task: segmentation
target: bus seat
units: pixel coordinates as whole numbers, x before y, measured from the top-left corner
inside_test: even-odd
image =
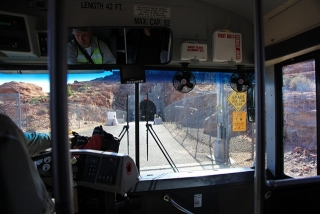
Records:
[[[31,213],[35,214],[40,213],[54,213],[54,205],[38,173],[34,163],[29,156],[25,144],[12,135],[0,135],[0,187],[1,203],[0,205],[1,213],[8,213],[12,214],[19,213]]]

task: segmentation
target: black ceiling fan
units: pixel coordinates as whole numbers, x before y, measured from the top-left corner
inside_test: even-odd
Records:
[[[188,70],[188,64],[190,63],[181,63],[182,67],[181,71],[176,72],[174,76],[173,77],[173,85],[176,90],[183,93],[187,93],[189,92],[195,87],[196,83],[196,79],[193,73],[189,71]]]
[[[233,73],[230,78],[230,85],[233,90],[237,92],[243,92],[247,91],[250,86],[251,88],[252,80],[251,74],[245,73],[243,70],[244,65],[237,65],[237,72]]]

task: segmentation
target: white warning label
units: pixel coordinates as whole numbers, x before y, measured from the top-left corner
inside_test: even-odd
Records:
[[[165,19],[171,18],[171,8],[169,7],[156,6],[144,5],[134,5],[134,16],[143,17],[163,18],[167,18]]]

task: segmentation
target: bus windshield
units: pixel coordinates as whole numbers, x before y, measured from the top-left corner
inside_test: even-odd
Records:
[[[246,106],[247,94],[245,90],[239,92],[234,80],[238,74],[230,72],[206,71],[146,70],[146,82],[137,84],[120,84],[120,70],[115,70],[96,72],[70,72],[67,77],[68,113],[69,130],[84,136],[91,136],[94,128],[101,125],[105,131],[121,139],[118,153],[124,153],[139,161],[141,174],[152,171],[165,172],[175,172],[209,170],[216,170],[228,168],[250,167],[254,166],[254,123],[247,122]],[[50,132],[50,122],[49,95],[50,91],[49,74],[1,74],[0,91],[0,100],[1,106],[12,119],[25,131]],[[136,132],[137,124],[139,124],[139,143],[136,142]],[[182,88],[183,80],[188,82]],[[139,118],[139,123],[135,122],[135,118]],[[137,145],[140,153],[137,155]]]

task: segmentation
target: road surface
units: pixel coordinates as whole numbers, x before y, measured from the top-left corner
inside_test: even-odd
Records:
[[[139,144],[140,148],[139,153],[140,172],[148,173],[148,172],[161,169],[163,171],[172,172],[174,171],[173,166],[177,167],[179,172],[184,171],[190,171],[208,169],[213,169],[212,162],[208,157],[207,163],[202,162],[201,165],[199,163],[182,145],[178,143],[168,130],[162,124],[154,125],[152,121],[149,124],[149,131],[147,131],[146,122],[139,122]],[[125,132],[120,143],[119,152],[127,154],[136,162],[135,140],[135,123],[130,121],[128,132]],[[127,123],[111,126],[102,126],[105,131],[118,137]],[[95,126],[91,127],[73,130],[82,135],[91,136]],[[167,159],[159,147],[159,145],[163,145],[162,150],[168,153]],[[172,161],[169,162],[170,157]],[[148,134],[148,141],[147,138],[147,132]]]

